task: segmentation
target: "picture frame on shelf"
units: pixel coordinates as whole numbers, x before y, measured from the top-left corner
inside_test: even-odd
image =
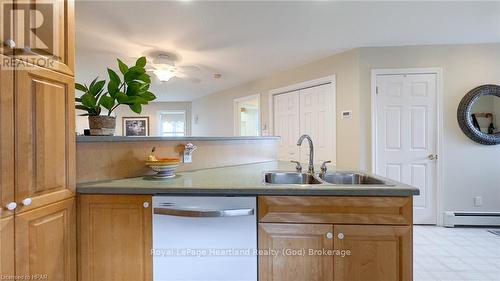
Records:
[[[122,128],[123,136],[149,136],[149,117],[145,116],[141,116],[139,117],[122,117]]]

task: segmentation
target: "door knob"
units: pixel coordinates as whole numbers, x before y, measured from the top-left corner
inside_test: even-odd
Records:
[[[329,231],[326,235],[326,236],[328,239],[332,239],[333,238],[333,234],[330,232]]]
[[[337,237],[338,237],[339,240],[343,240],[344,238],[344,234],[342,233],[338,233]]]
[[[5,45],[11,49],[14,49],[16,46],[16,44],[14,40],[10,39],[6,39],[4,42]]]
[[[14,211],[17,207],[17,203],[15,202],[11,202],[6,205],[6,209],[10,211]]]
[[[431,160],[437,160],[438,159],[438,155],[430,154],[429,156],[428,154],[428,159]]]
[[[148,203],[150,202],[147,201],[143,202],[143,206],[144,208],[148,208],[150,204]]]
[[[25,206],[28,206],[32,204],[32,199],[30,198],[24,198],[26,199],[22,200],[22,204]]]

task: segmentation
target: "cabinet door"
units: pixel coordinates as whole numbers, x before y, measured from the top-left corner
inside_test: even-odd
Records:
[[[47,68],[70,75],[74,75],[74,0],[30,0],[28,1],[16,0],[15,8],[17,16],[13,19],[14,23],[14,40],[16,44],[15,53],[16,57],[25,61]]]
[[[14,215],[6,218],[0,219],[0,276],[14,276],[15,269],[14,266]],[[7,280],[9,278],[4,278]]]
[[[310,250],[333,250],[333,241],[328,234],[333,232],[333,225],[305,224],[281,224],[259,223],[259,249],[263,250],[270,249],[277,251],[277,255],[273,256],[269,255],[259,255],[259,281],[333,281],[333,255],[320,255],[315,253],[311,254]],[[297,250],[304,250],[303,256],[302,253],[286,252],[294,249]]]
[[[335,280],[342,281],[352,280],[361,281],[385,281],[412,280],[412,230],[411,226],[388,226],[334,225],[335,248],[341,250],[351,250],[351,255],[343,257],[335,256],[334,260],[335,276]]]
[[[74,78],[41,68],[30,67],[22,70],[17,70],[15,74],[16,124],[16,200],[20,205],[17,210],[19,212],[26,211],[74,196],[75,180],[75,139],[74,86]],[[21,203],[27,198],[31,198],[32,202],[28,207]]]
[[[14,7],[13,0],[0,0],[0,4],[1,6],[0,11],[2,12],[2,16],[0,18],[1,22],[0,27],[0,54],[9,55],[13,55],[14,46],[10,46],[6,43],[10,42],[14,42],[14,30],[13,26],[15,13],[11,13]],[[6,58],[2,58],[3,61]]]
[[[76,224],[75,201],[76,199],[72,198],[24,213],[15,216],[15,259],[16,275],[23,276],[40,276],[40,280],[59,281],[76,281]]]
[[[79,281],[118,281],[125,280],[152,281],[152,258],[151,254],[152,242],[152,219],[151,196],[118,195],[80,195],[78,208],[79,218],[79,246],[80,252]]]
[[[12,69],[7,69],[0,65],[0,199],[1,203],[0,210],[0,218],[13,215],[13,212],[6,209],[7,204],[15,201],[14,194],[14,92],[13,88],[14,78]],[[0,59],[7,58],[0,54]]]

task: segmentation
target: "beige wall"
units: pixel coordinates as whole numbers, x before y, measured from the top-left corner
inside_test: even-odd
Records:
[[[456,120],[456,109],[462,97],[471,89],[479,85],[489,83],[500,84],[500,44],[481,44],[477,45],[453,45],[406,47],[359,48],[339,54],[305,65],[284,71],[193,101],[193,117],[198,115],[198,124],[193,124],[193,134],[233,135],[233,98],[261,93],[262,118],[263,127],[268,125],[269,90],[334,74],[337,78],[337,161],[338,167],[371,170],[371,70],[379,68],[413,68],[432,67],[443,68],[443,115],[444,149],[441,159],[443,165],[442,210],[489,211],[500,211],[500,146],[485,146],[474,143],[461,132]],[[338,119],[341,110],[353,110],[354,119]],[[483,207],[473,207],[473,196],[483,196]]]
[[[199,122],[193,121],[192,131],[194,135],[225,136],[231,136],[234,132],[234,121],[233,102],[235,98],[257,94],[261,94],[262,124],[263,128],[269,128],[269,91],[275,89],[301,82],[315,79],[336,74],[337,112],[344,110],[353,110],[354,117],[350,119],[337,119],[337,163],[339,167],[350,168],[358,168],[360,164],[359,144],[360,138],[359,100],[358,89],[358,50],[353,50],[296,68],[278,73],[268,77],[250,82],[237,87],[198,99],[193,101],[192,106],[193,118],[197,118]]]
[[[188,136],[191,135],[191,102],[153,102],[143,107],[141,114],[137,114],[131,111],[129,107],[125,105],[119,106],[115,112],[117,117],[116,121],[116,131],[115,135],[119,136],[123,135],[122,122],[122,117],[142,117],[146,116],[149,117],[150,136],[159,136],[158,112],[168,110],[186,110],[186,131]],[[77,116],[76,123],[76,128],[78,133],[82,134],[84,129],[88,128],[88,124],[87,117]],[[77,110],[76,114],[81,114],[82,111]]]

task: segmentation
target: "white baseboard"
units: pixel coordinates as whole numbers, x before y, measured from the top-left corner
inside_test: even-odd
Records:
[[[462,212],[446,211],[444,214],[444,227],[467,226],[500,226],[500,212]]]

